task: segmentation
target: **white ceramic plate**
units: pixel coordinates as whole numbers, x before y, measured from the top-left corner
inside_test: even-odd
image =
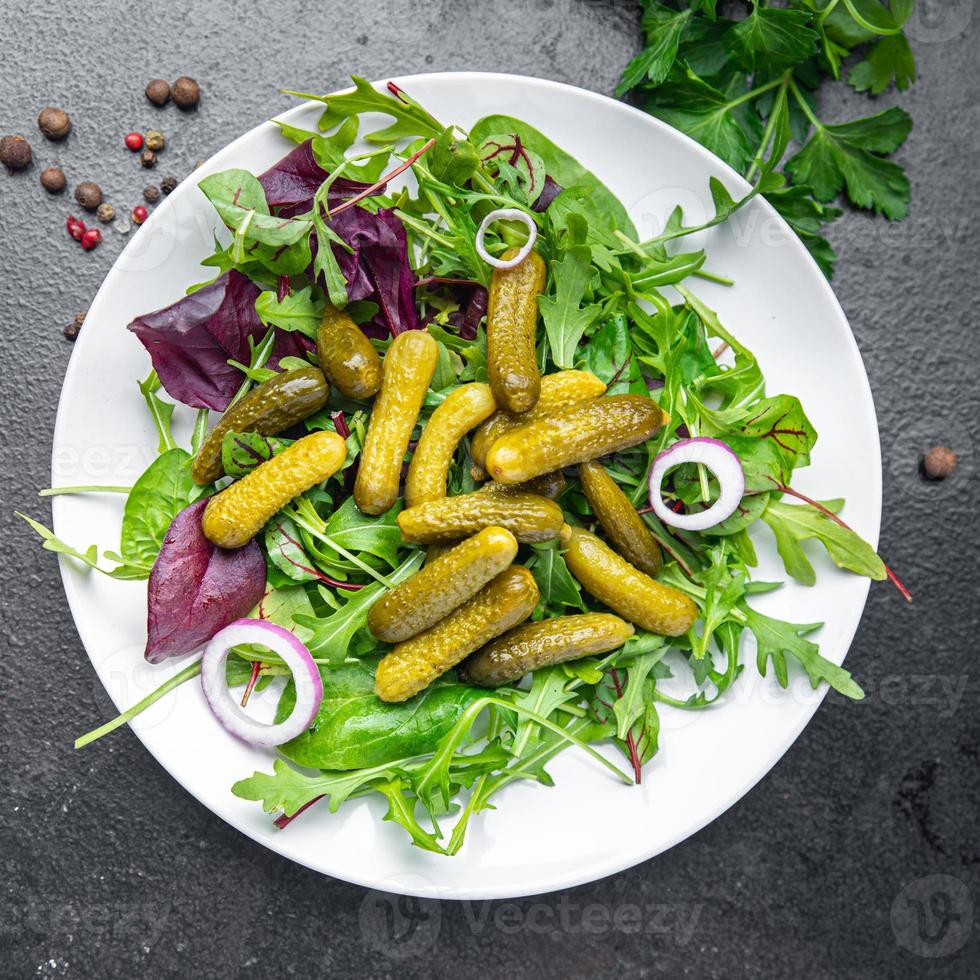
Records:
[[[197,683],[188,683],[140,717],[132,726],[145,745],[179,783],[224,820],[276,852],[320,872],[385,891],[445,898],[496,898],[542,893],[591,881],[637,864],[687,838],[727,809],[765,775],[802,730],[823,698],[795,671],[788,692],[756,674],[753,649],[746,649],[744,676],[723,705],[702,713],[663,710],[662,750],[644,771],[642,786],[626,788],[573,750],[551,764],[557,786],[513,785],[471,825],[463,852],[451,859],[413,849],[401,827],[382,822],[379,801],[353,801],[333,815],[316,806],[280,833],[256,803],[237,800],[229,786],[255,769],[271,770],[272,754],[249,748],[227,735],[211,717]],[[847,497],[846,518],[866,539],[877,542],[881,501],[879,444],[871,393],[855,341],[833,293],[799,241],[765,202],[758,198],[725,225],[700,236],[709,251],[707,268],[737,280],[734,289],[697,282],[696,291],[760,358],[772,393],[799,395],[820,436],[812,467],[799,473],[798,487],[816,497]],[[107,277],[92,306],[66,375],[54,436],[53,484],[131,484],[155,454],[155,434],[134,383],[149,371],[148,356],[125,327],[133,317],[176,301],[188,285],[210,277],[197,263],[212,251],[212,232],[220,223],[194,180],[233,166],[261,172],[291,148],[267,122],[233,142],[182,183],[132,239]],[[512,114],[536,126],[598,175],[628,207],[642,236],[657,232],[675,204],[682,203],[689,224],[711,213],[708,177],[719,177],[736,197],[748,189],[743,180],[704,148],[655,119],[613,100],[555,82],[506,75],[443,73],[397,79],[438,118],[467,126],[489,112]],[[147,666],[140,655],[145,641],[145,584],[112,581],[65,560],[61,572],[78,631],[100,678],[120,709],[134,703],[182,665]],[[822,553],[812,552],[820,579],[813,589],[792,585],[754,600],[761,609],[797,623],[826,622],[816,637],[826,658],[841,663],[860,620],[869,582],[836,570]],[[78,546],[118,547],[121,496],[56,497],[53,518],[57,534]],[[757,534],[761,579],[785,578],[767,530]],[[318,110],[311,104],[288,112],[290,122],[311,126]],[[192,413],[178,408],[178,436],[188,439]],[[104,742],[84,751],[104,753]]]

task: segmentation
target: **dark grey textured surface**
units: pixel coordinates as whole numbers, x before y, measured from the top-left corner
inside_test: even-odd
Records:
[[[73,183],[93,177],[127,211],[149,177],[119,145],[124,131],[159,124],[171,141],[153,178],[187,175],[193,163],[288,104],[277,84],[329,92],[353,69],[369,78],[436,69],[488,69],[546,76],[608,93],[638,41],[636,7],[607,0],[345,3],[170,0],[166,3],[2,1],[0,11],[0,133],[23,131],[35,145],[35,168],[12,178],[0,173],[0,363],[3,462],[2,741],[0,972],[4,977],[255,976],[538,976],[976,977],[980,943],[972,902],[980,905],[976,557],[977,350],[975,304],[980,186],[977,182],[980,14],[970,0],[924,6],[911,30],[921,81],[904,99],[917,125],[902,155],[915,187],[912,218],[900,226],[849,213],[832,233],[842,255],[835,285],[865,357],[879,412],[886,473],[882,551],[916,595],[908,608],[888,586],[875,586],[848,662],[870,692],[862,706],[829,697],[796,745],[755,791],[694,839],[631,871],[569,893],[507,903],[438,906],[386,899],[303,870],[250,843],[185,794],[126,731],[79,755],[69,743],[110,709],[74,632],[53,559],[10,514],[15,507],[48,516],[33,494],[48,482],[50,438],[61,380],[72,349],[61,328],[87,306],[123,242],[115,233],[92,255],[82,254],[63,231],[70,200],[48,197],[36,183],[41,167],[59,161]],[[141,92],[148,77],[185,74],[199,78],[206,94],[198,113],[152,109]],[[924,485],[916,471],[918,455],[936,440],[961,453],[959,473],[944,485]],[[76,128],[65,144],[46,144],[35,129],[36,114],[47,103],[68,108]],[[861,100],[839,93],[826,105],[831,118],[862,110]]]

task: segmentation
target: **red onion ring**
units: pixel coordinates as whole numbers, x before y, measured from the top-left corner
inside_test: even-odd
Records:
[[[532,217],[523,211],[513,208],[496,209],[485,216],[476,233],[475,246],[477,252],[483,260],[495,268],[503,270],[511,269],[520,264],[530,252],[536,240],[538,232],[536,223]],[[499,220],[515,220],[523,222],[528,230],[528,238],[516,255],[509,259],[505,260],[494,257],[487,251],[484,245],[485,234],[490,225]]]
[[[322,680],[318,668],[306,646],[290,631],[267,621],[243,618],[235,621],[217,633],[206,645],[201,663],[201,680],[204,693],[212,712],[225,729],[248,744],[264,747],[279,745],[301,734],[310,727],[317,715],[323,696]],[[228,655],[232,648],[247,644],[259,644],[273,651],[282,659],[291,672],[296,690],[295,706],[287,719],[276,725],[262,723],[248,717],[232,697],[227,684],[226,665]]]
[[[654,512],[663,523],[683,530],[704,531],[724,521],[737,510],[745,489],[745,479],[740,459],[729,446],[719,440],[703,436],[680,440],[657,455],[650,472],[649,483],[649,502]],[[677,514],[662,500],[661,489],[667,471],[683,463],[701,463],[718,479],[720,490],[718,499],[706,510],[689,514]]]

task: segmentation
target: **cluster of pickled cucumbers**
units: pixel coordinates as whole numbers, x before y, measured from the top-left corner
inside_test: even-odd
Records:
[[[206,262],[223,274],[174,306],[137,321],[155,371],[139,386],[158,432],[160,453],[127,497],[119,552],[71,549],[36,522],[49,547],[94,565],[114,557],[116,578],[148,579],[151,636],[163,636],[168,654],[188,653],[236,617],[261,618],[295,633],[322,677],[323,699],[308,732],[281,745],[275,771],[239,781],[233,791],[289,818],[326,794],[334,810],[348,794],[381,793],[415,845],[445,855],[460,849],[467,826],[506,785],[521,778],[549,782],[548,762],[565,748],[583,752],[611,779],[635,783],[660,747],[660,712],[705,710],[726,696],[744,671],[742,646],[756,640],[759,670],[785,687],[795,674],[858,699],[863,692],[847,671],[820,656],[813,625],[782,622],[772,584],[752,583],[757,545],[773,532],[790,576],[812,585],[815,542],[842,568],[878,579],[887,573],[873,549],[835,519],[841,503],[794,502],[790,485],[794,469],[809,464],[817,435],[796,397],[768,393],[758,362],[691,287],[694,274],[724,283],[723,270],[703,271],[706,255],[639,238],[623,206],[602,181],[524,121],[493,115],[464,130],[440,123],[400,89],[386,94],[357,79],[357,96],[328,99],[323,131],[283,130],[301,145],[261,178],[234,169],[201,182],[235,239]],[[655,460],[692,438],[719,445],[739,461],[746,482],[738,508],[702,531],[683,530],[668,517],[707,511],[723,494],[717,474],[697,461],[676,466],[651,488]],[[291,715],[295,686],[266,686],[289,670],[273,652],[251,645],[228,654],[228,684],[244,686],[242,697],[278,697],[278,721]],[[363,113],[395,116],[397,124],[355,144]],[[194,422],[190,454],[176,444],[170,417]],[[247,338],[236,355],[202,344],[233,334]],[[295,201],[297,184],[330,170],[307,200]],[[616,763],[595,750],[593,742],[611,743],[622,755]],[[688,230],[677,212],[667,238],[682,239]],[[439,821],[459,811],[454,831],[444,834]],[[163,315],[170,333],[146,341]],[[255,210],[240,220],[242,194]],[[198,409],[174,408],[167,395]]]

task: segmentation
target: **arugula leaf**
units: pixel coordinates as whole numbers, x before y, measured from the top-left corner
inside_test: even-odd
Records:
[[[884,580],[887,576],[884,564],[871,546],[855,532],[838,524],[809,504],[788,504],[773,498],[761,516],[774,532],[778,551],[788,574],[805,585],[815,585],[816,574],[800,543],[809,539],[819,540],[826,548],[829,556],[837,566],[876,580]],[[843,500],[820,501],[823,506],[836,513],[843,505]]]
[[[753,5],[749,15],[732,27],[725,37],[728,47],[738,64],[747,71],[753,72],[762,67],[770,69],[782,68],[802,62],[811,57],[817,50],[819,34],[810,27],[811,15],[806,11]]]
[[[87,566],[113,578],[126,580],[147,578],[151,569],[141,564],[127,563],[122,557],[110,552],[105,552],[105,558],[122,563],[119,567],[109,570],[101,567],[98,562],[98,550],[96,545],[90,545],[83,553],[59,538],[49,529],[39,522],[19,512],[14,513],[27,523],[42,539],[42,549],[77,559]]]
[[[615,90],[615,96],[620,97],[628,91],[645,81],[655,85],[661,83],[667,76],[677,57],[680,41],[692,13],[691,9],[676,11],[660,3],[652,3],[643,15],[643,27],[647,40],[647,45],[625,68],[622,77]]]
[[[745,615],[748,627],[755,636],[757,643],[757,663],[760,674],[766,676],[768,663],[771,659],[776,678],[782,687],[788,687],[787,655],[794,657],[804,669],[814,690],[823,680],[840,693],[855,700],[864,699],[864,692],[847,670],[830,662],[821,656],[817,645],[803,636],[817,629],[823,624],[793,624],[765,616],[743,602],[739,607]]]
[[[255,308],[263,324],[267,326],[272,325],[288,331],[297,331],[315,340],[325,306],[325,301],[321,298],[312,296],[312,286],[307,286],[302,289],[290,292],[279,301],[276,291],[270,290],[261,292],[255,301]]]
[[[540,595],[540,608],[559,612],[568,606],[587,611],[581,595],[581,588],[569,571],[560,550],[558,542],[552,541],[540,544],[532,545],[533,553],[525,565],[531,572],[539,589]]]
[[[544,324],[553,360],[559,369],[573,368],[579,342],[586,330],[602,312],[599,306],[592,304],[581,306],[594,274],[589,246],[583,245],[574,245],[566,249],[561,260],[552,263],[552,272],[555,285],[555,294],[539,297],[538,304]]]
[[[384,144],[421,136],[426,138],[439,135],[445,128],[415,101],[409,98],[399,89],[399,96],[393,97],[378,91],[364,78],[352,74],[354,90],[333,95],[323,96],[286,90],[287,94],[322,102],[327,106],[319,119],[318,128],[323,132],[329,132],[348,120],[363,113],[380,113],[393,118],[393,122],[387,126],[366,135],[365,140],[370,143]]]
[[[313,633],[307,647],[315,657],[322,657],[331,665],[341,664],[347,656],[351,644],[356,634],[366,628],[367,616],[371,607],[384,591],[384,587],[378,582],[353,593],[343,602],[335,598],[333,604],[336,611],[327,617],[297,616],[296,622],[310,629]],[[394,586],[408,578],[421,567],[425,557],[424,551],[415,551],[387,578]]]
[[[356,506],[353,497],[347,497],[341,505],[332,512],[325,525],[325,532],[332,541],[350,551],[364,552],[377,556],[394,569],[398,563],[398,553],[403,544],[396,517],[401,508],[397,505],[379,516],[364,515]]]
[[[877,154],[891,153],[903,143],[911,129],[911,117],[902,109],[893,107],[876,115],[837,125],[825,125],[816,120],[814,134],[802,149],[787,161],[786,167],[794,181],[812,187],[814,195],[819,201],[830,201],[845,187],[850,200],[857,207],[872,209],[892,219],[904,218],[907,214],[910,194],[908,179],[900,167]]]

